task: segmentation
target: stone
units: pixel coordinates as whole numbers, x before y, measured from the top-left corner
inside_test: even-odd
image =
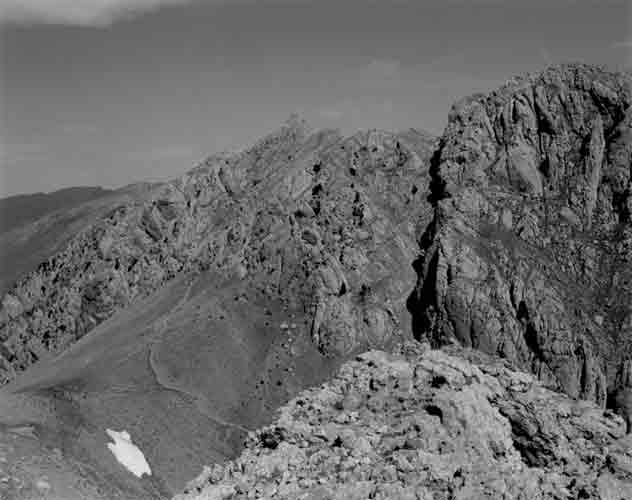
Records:
[[[126,202],[120,202],[92,220],[36,268],[20,278],[3,296],[0,311],[0,340],[10,352],[0,364],[0,382],[8,382],[43,355],[59,353],[107,319],[131,304],[156,292],[178,276],[213,272],[218,280],[242,279],[242,286],[260,290],[271,309],[281,302],[286,309],[306,311],[308,322],[298,326],[296,334],[311,337],[324,355],[335,357],[372,345],[380,345],[396,337],[412,335],[409,325],[400,326],[397,316],[405,313],[406,299],[416,280],[408,268],[417,251],[416,223],[424,227],[432,216],[428,201],[429,163],[436,139],[415,129],[396,134],[373,130],[344,138],[333,130],[313,131],[301,120],[291,120],[250,148],[238,153],[214,155],[173,181],[155,184]],[[361,291],[378,283],[370,300]],[[365,320],[371,325],[367,334],[362,327]],[[383,311],[387,302],[393,314]]]
[[[232,500],[249,498],[246,491],[260,491],[258,498],[285,500],[301,498],[412,500],[438,498],[554,498],[561,493],[566,498],[623,498],[632,488],[632,455],[623,420],[611,412],[605,413],[592,403],[576,401],[546,388],[531,375],[513,370],[508,361],[456,346],[438,350],[421,349],[408,343],[395,347],[394,353],[371,351],[342,366],[337,375],[320,387],[308,390],[279,410],[282,417],[268,427],[257,431],[246,444],[246,449],[234,461],[221,466],[217,483],[210,484],[208,467],[175,500],[198,500],[213,498],[221,491],[235,491]],[[263,447],[258,435],[280,433],[285,441],[299,442],[301,437],[294,432],[318,434],[323,423],[338,421],[343,410],[333,395],[345,392],[370,397],[373,390],[366,380],[376,380],[390,391],[385,392],[386,404],[378,409],[361,412],[356,419],[340,424],[326,424],[331,440],[315,439],[293,453],[291,444],[272,449]],[[418,383],[407,392],[393,391],[400,379],[414,373]],[[270,464],[282,464],[283,482],[294,486],[283,489],[270,474]],[[353,450],[353,455],[341,460],[349,448]]]
[[[17,297],[9,293],[8,293],[3,297],[2,304],[2,308],[5,313],[5,317],[8,317],[10,319],[15,319],[19,317],[24,311],[23,305],[18,299]]]
[[[630,75],[579,64],[554,66],[544,71],[511,80],[493,92],[465,98],[453,107],[431,169],[435,217],[421,241],[417,286],[409,301],[416,338],[429,340],[434,347],[455,342],[505,357],[572,397],[586,398],[606,407],[618,389],[616,373],[630,358],[632,339],[625,321],[632,309],[632,224],[628,207],[632,194],[627,188],[632,178],[631,118],[632,84]]]
[[[510,230],[512,229],[513,225],[513,215],[510,209],[504,209],[501,216],[501,220],[505,229]]]

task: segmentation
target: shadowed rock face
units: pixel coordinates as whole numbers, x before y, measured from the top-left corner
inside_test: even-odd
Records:
[[[422,240],[422,255],[417,264],[419,283],[410,301],[416,337],[429,339],[435,346],[455,342],[508,358],[538,375],[542,381],[571,395],[605,404],[609,394],[613,406],[623,407],[620,402],[627,399],[632,346],[632,92],[630,76],[581,65],[568,65],[514,80],[489,95],[474,95],[455,104],[431,168],[433,201],[436,208],[434,219]]]
[[[176,500],[229,499],[326,499],[335,500],[366,499],[401,500],[449,498],[462,499],[521,499],[588,498],[616,500],[629,497],[632,486],[630,454],[631,435],[626,436],[623,419],[590,403],[547,390],[532,375],[515,371],[509,362],[488,357],[479,352],[457,348],[430,350],[420,344],[404,347],[397,356],[373,350],[344,365],[328,383],[300,394],[280,409],[275,424],[250,434],[244,451],[235,461],[207,468]]]
[[[344,140],[336,131],[310,132],[303,123],[295,119],[244,153],[216,155],[178,179],[155,187],[138,202],[121,202],[74,237],[64,249],[43,262],[4,295],[0,312],[0,379],[6,380],[38,359],[59,352],[136,299],[143,298],[179,274],[209,270],[250,283],[271,300],[280,299],[289,309],[300,309],[310,318],[304,328],[322,352],[332,356],[345,355],[363,346],[383,345],[402,332],[410,332],[409,321],[403,321],[405,299],[415,284],[409,267],[416,254],[416,240],[431,217],[427,201],[428,167],[434,139],[413,130],[398,135],[370,130]]]

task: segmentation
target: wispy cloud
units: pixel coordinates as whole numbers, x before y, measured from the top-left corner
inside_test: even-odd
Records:
[[[197,0],[2,0],[0,7],[0,24],[54,24],[101,27],[107,26],[122,18],[127,18],[165,6],[181,5],[195,2]]]

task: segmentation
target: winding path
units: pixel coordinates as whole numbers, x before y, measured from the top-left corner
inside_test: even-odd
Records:
[[[196,278],[191,278],[186,290],[181,298],[172,309],[156,321],[154,325],[156,331],[148,347],[148,362],[157,384],[164,390],[174,392],[194,406],[209,419],[222,426],[229,427],[247,433],[253,430],[232,422],[229,422],[204,410],[205,405],[199,404],[201,400],[206,400],[202,395],[189,392],[177,385],[171,383],[162,377],[159,370],[156,365],[154,347],[163,340],[163,336],[167,329],[173,315],[181,309],[188,300],[192,289],[196,281]]]

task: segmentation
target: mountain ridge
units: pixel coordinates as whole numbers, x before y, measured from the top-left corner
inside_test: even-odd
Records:
[[[407,131],[406,137],[369,130],[345,139],[335,131],[317,131],[309,135],[284,126],[241,155],[215,154],[175,181],[154,186],[147,194],[121,201],[94,224],[75,235],[65,252],[54,257],[9,293],[22,304],[11,310],[5,295],[4,344],[11,352],[2,354],[18,368],[0,392],[0,400],[16,406],[53,404],[54,411],[31,415],[31,422],[43,422],[43,429],[67,443],[64,455],[95,470],[93,480],[110,498],[165,498],[179,490],[204,464],[229,459],[240,449],[245,430],[266,424],[273,410],[302,388],[322,382],[344,359],[370,345],[383,346],[410,335],[404,301],[416,283],[408,267],[416,253],[416,240],[430,214],[425,203],[428,159],[434,143],[425,135]],[[105,429],[128,432],[147,458],[156,480],[135,481],[113,461],[107,449]],[[97,320],[65,341],[63,328],[86,320],[88,314]],[[52,349],[39,348],[43,356],[34,364],[30,352],[48,340]],[[118,303],[109,300],[125,289],[132,292]]]
[[[72,477],[85,478],[107,499],[169,498],[207,464],[216,464],[188,488],[189,498],[239,498],[250,493],[273,499],[304,492],[309,499],[353,498],[357,479],[360,498],[517,498],[573,498],[620,500],[632,483],[628,432],[632,415],[632,344],[627,322],[630,317],[632,133],[630,76],[583,65],[561,65],[511,81],[497,90],[460,99],[453,107],[441,139],[413,129],[397,133],[369,129],[345,138],[336,130],[312,131],[296,116],[243,152],[214,154],[177,179],[115,196],[113,204],[88,204],[73,212],[77,234],[66,233],[41,251],[51,255],[4,296],[0,315],[1,360],[0,439],[17,439],[25,449],[61,450],[57,456]],[[138,480],[116,462],[106,446],[106,428],[128,433],[144,454],[154,475]],[[8,493],[28,498],[30,480],[14,467]],[[313,420],[326,419],[335,429],[313,431]],[[263,430],[279,407],[287,419]],[[407,407],[420,419],[413,427]]]
[[[618,390],[627,390],[630,366],[630,335],[632,324],[631,227],[630,106],[632,99],[632,81],[628,74],[604,72],[586,65],[564,65],[511,81],[497,91],[462,99],[455,104],[430,170],[435,217],[422,241],[418,286],[410,304],[417,336],[428,338],[436,345],[456,341],[513,359],[571,396],[592,399],[602,405],[616,400]]]
[[[350,181],[356,174],[353,168],[346,174],[347,153],[330,152],[336,148],[355,147],[363,141],[380,141],[394,135],[376,131],[360,132],[344,140],[337,131],[319,131],[309,135],[303,122],[295,118],[242,153],[215,155],[174,181],[156,185],[136,201],[121,203],[103,219],[82,230],[59,255],[49,259],[5,294],[0,312],[0,336],[9,350],[15,368],[22,369],[46,353],[49,346],[54,351],[80,337],[136,297],[143,296],[181,272],[198,272],[216,260],[215,251],[223,251],[230,242],[226,238],[245,238],[245,229],[255,222],[248,213],[251,208],[244,189],[262,193],[259,203],[266,207],[286,203],[296,205],[295,197],[309,197],[305,191],[313,178],[323,175],[304,163],[330,162],[342,177],[334,182]],[[200,248],[207,236],[195,224],[210,224],[201,217],[211,213],[208,203],[217,205],[210,228],[224,223],[220,214],[233,204],[237,210],[235,228],[241,235],[223,232],[218,243],[208,242],[218,250]],[[296,206],[296,219],[307,220],[317,216],[319,201],[312,201],[313,209],[303,200],[302,207]],[[409,133],[405,141],[420,141],[419,154],[428,156],[431,146],[427,135]],[[226,268],[225,272],[245,273],[247,262],[223,262],[215,263]],[[277,169],[280,184],[272,185],[264,177],[270,168]],[[318,232],[306,227],[306,238],[315,239],[312,245],[320,246]],[[392,195],[383,190],[374,194],[385,199]],[[369,146],[375,149],[362,161],[371,162],[368,156],[378,154],[376,146]],[[420,180],[417,198],[421,198],[424,189]],[[224,197],[226,202],[221,208],[216,196]],[[400,156],[418,154],[410,148]],[[414,243],[409,240],[405,245],[412,251]],[[128,241],[133,233],[136,241]],[[327,275],[324,279],[340,279]],[[24,342],[33,344],[27,348]]]

